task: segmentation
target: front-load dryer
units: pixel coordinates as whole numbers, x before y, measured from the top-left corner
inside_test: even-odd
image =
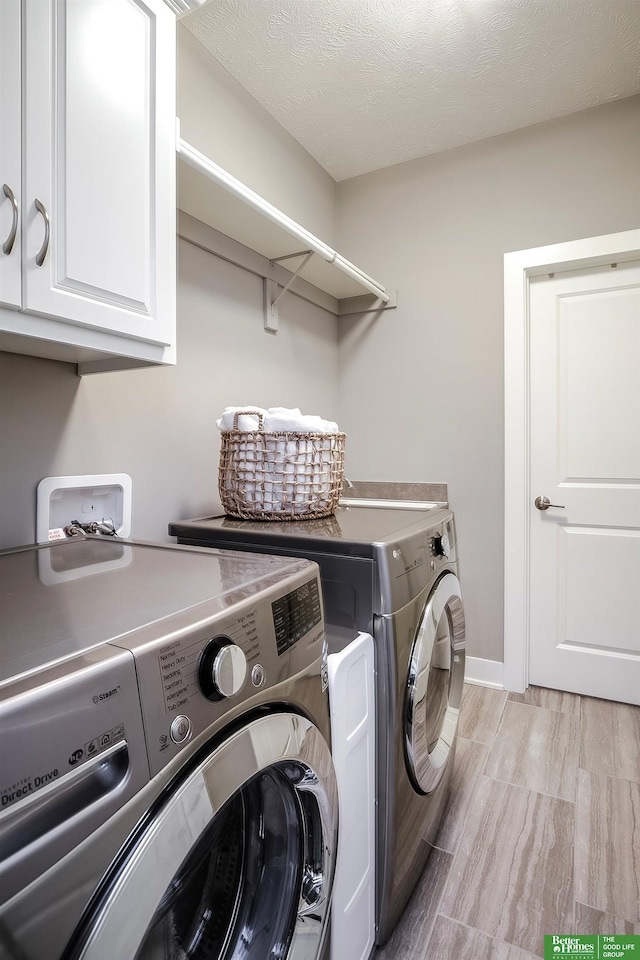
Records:
[[[317,562],[321,571],[330,652],[356,631],[368,632],[374,637],[376,674],[376,888],[375,939],[381,945],[389,937],[421,874],[445,811],[453,766],[456,730],[464,679],[465,649],[465,621],[458,572],[458,558],[454,514],[446,508],[416,510],[357,505],[339,506],[334,515],[323,520],[263,523],[219,517],[171,523],[168,530],[181,543],[309,558]]]
[[[318,568],[306,561],[93,538],[80,539],[0,553],[0,620],[2,624],[0,680],[0,958],[10,960],[319,960],[326,956],[329,910],[337,840],[337,785],[330,747],[326,643]]]

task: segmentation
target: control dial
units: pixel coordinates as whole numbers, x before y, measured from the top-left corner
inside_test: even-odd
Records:
[[[447,559],[449,555],[450,546],[448,537],[446,533],[436,534],[432,540],[432,549],[434,556]]]
[[[198,670],[198,681],[203,694],[208,700],[217,701],[232,696],[240,690],[244,683],[247,671],[247,664],[246,657],[242,649],[227,637],[221,636],[209,641],[202,654]]]

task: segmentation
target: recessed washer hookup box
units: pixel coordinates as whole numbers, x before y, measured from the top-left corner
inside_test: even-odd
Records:
[[[122,473],[115,474],[51,477],[41,480],[37,488],[36,541],[41,543],[61,537],[55,534],[74,520],[85,523],[107,519],[112,521],[118,537],[128,538],[131,534],[132,485],[131,476]]]

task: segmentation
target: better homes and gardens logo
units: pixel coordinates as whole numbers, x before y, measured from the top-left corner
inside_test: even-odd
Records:
[[[566,955],[589,957],[593,958],[597,957],[597,937],[583,937],[564,935],[554,935],[550,936],[545,936],[545,958]]]
[[[552,935],[544,937],[544,960],[553,960],[562,956],[591,958],[591,960],[619,960],[626,957],[635,957],[640,960],[640,936],[587,936]]]

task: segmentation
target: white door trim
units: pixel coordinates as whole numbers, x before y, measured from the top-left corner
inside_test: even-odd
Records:
[[[546,274],[636,259],[640,254],[640,229],[508,253],[504,257],[504,338],[505,360],[505,550],[504,689],[523,693],[528,684],[529,652],[529,608],[530,466],[529,299],[529,279]]]

